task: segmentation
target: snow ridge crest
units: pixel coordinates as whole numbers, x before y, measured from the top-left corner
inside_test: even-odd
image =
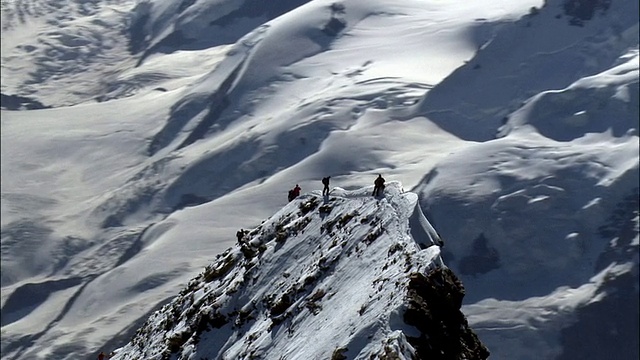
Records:
[[[414,221],[419,199],[416,194],[405,192],[399,182],[389,182],[383,197],[373,198],[370,187],[349,191],[335,187],[326,198],[316,191],[298,197],[260,225],[246,232],[236,245],[219,255],[214,262],[190,282],[173,301],[151,316],[126,346],[117,350],[113,359],[400,359],[433,358],[464,358],[485,359],[489,353],[469,328],[460,310],[464,289],[453,273],[442,263],[438,239],[425,227],[420,245],[413,237],[420,231],[415,224],[428,223],[420,211],[421,221]]]

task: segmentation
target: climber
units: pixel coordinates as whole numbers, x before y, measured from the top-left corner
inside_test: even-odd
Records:
[[[380,173],[376,179],[375,179],[374,183],[374,187],[373,191],[372,196],[380,196],[382,195],[384,191],[385,186],[384,184],[385,180]]]
[[[323,190],[323,196],[326,195],[328,196],[330,191],[329,186],[330,176],[326,177],[325,176],[322,180],[322,184],[324,185]]]
[[[300,195],[300,191],[301,189],[297,183],[296,185],[293,189],[289,190],[288,196],[288,200],[291,201]]]

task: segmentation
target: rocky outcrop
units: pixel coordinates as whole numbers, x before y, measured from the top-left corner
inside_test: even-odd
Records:
[[[411,274],[408,286],[408,308],[404,315],[405,322],[418,328],[421,332],[420,337],[408,337],[408,340],[416,350],[417,358],[424,359],[487,359],[490,351],[480,342],[478,338],[469,327],[464,315],[460,310],[465,292],[463,285],[448,267],[436,269],[427,274],[415,273]]]
[[[238,244],[221,255],[186,287],[173,301],[151,316],[127,345],[117,351],[114,360],[147,359],[343,359],[385,359],[392,360],[437,359],[486,359],[490,353],[469,327],[460,309],[465,292],[459,280],[442,262],[437,239],[428,231],[431,227],[420,211],[416,213],[417,195],[403,192],[400,184],[392,182],[388,185],[384,199],[370,197],[370,188],[352,191],[335,190],[329,199],[316,194],[303,195],[291,202],[271,218],[238,239]],[[421,244],[417,243],[412,236],[419,236]]]
[[[37,100],[26,97],[15,95],[7,95],[5,93],[0,94],[1,98],[1,108],[8,110],[29,110],[50,108],[49,106],[45,106]]]

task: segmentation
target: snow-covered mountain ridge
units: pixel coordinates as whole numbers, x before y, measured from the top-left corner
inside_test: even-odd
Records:
[[[114,359],[444,359],[458,358],[485,359],[489,353],[469,328],[460,309],[465,291],[455,276],[442,262],[438,245],[440,240],[419,210],[416,193],[406,193],[398,182],[390,182],[383,197],[371,197],[371,187],[350,191],[333,187],[331,194],[323,197],[318,191],[300,196],[258,227],[248,231],[238,244],[221,254],[170,303],[154,314],[138,331],[130,343],[118,351]],[[421,238],[421,247],[412,236]]]
[[[466,286],[462,313],[496,360],[638,359],[638,162],[638,2],[625,0],[478,0],[474,1],[408,0],[278,1],[278,6],[257,0],[74,0],[65,5],[51,0],[2,1],[2,162],[2,263],[2,357],[10,360],[59,359],[94,359],[98,351],[123,346],[151,313],[173,299],[195,275],[232,244],[239,227],[254,226],[283,207],[288,189],[298,182],[305,191],[320,188],[319,178],[332,174],[332,184],[347,190],[367,186],[379,172],[419,195],[420,208],[446,241],[442,260]]]

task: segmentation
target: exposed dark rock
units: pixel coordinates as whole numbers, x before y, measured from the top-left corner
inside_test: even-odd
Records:
[[[318,204],[318,200],[316,198],[312,198],[307,201],[300,203],[299,209],[303,215],[308,213],[308,212],[312,211],[316,208]]]
[[[342,348],[336,348],[332,354],[331,360],[346,360],[347,358],[344,354],[347,350],[347,349],[340,347]]]
[[[27,97],[15,95],[7,95],[2,93],[0,96],[0,108],[8,110],[29,110],[50,108],[50,106],[46,106],[34,99]]]
[[[271,316],[274,317],[278,316],[282,314],[291,306],[292,302],[292,300],[289,292],[283,294],[279,301],[275,303],[273,307],[271,309]]]
[[[221,277],[225,275],[232,269],[236,262],[235,261],[236,259],[232,256],[234,255],[230,253],[221,260],[207,267],[203,275],[204,282],[210,282]]]
[[[486,359],[489,355],[489,351],[479,340],[469,327],[466,319],[460,309],[465,292],[464,288],[453,272],[447,268],[438,268],[426,275],[419,273],[411,274],[408,286],[408,307],[403,316],[406,323],[415,327],[422,333],[419,337],[408,337],[408,341],[416,349],[419,359]]]

